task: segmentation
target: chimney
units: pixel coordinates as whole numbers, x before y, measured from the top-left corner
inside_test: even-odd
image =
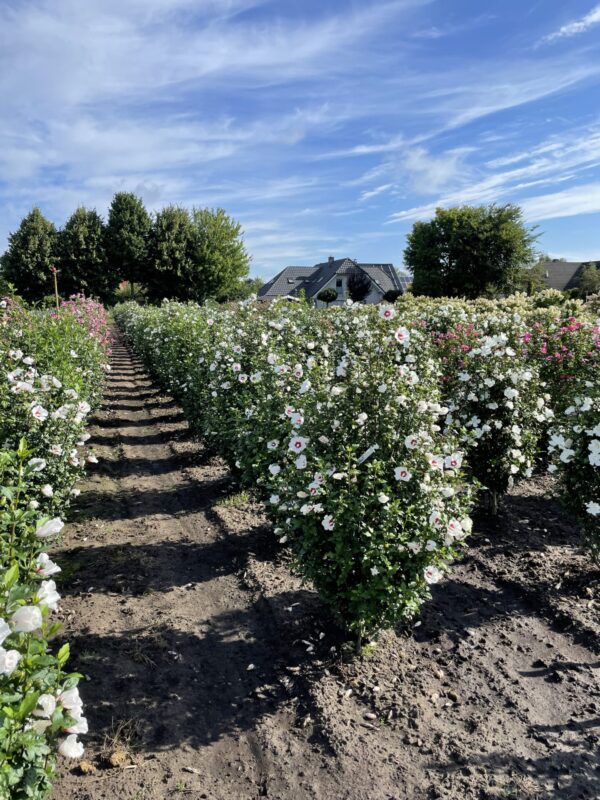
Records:
[[[335,261],[334,256],[329,256],[328,261],[328,262],[330,265]]]

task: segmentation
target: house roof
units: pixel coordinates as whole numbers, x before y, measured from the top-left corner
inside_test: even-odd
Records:
[[[544,263],[542,267],[544,271],[545,281],[548,287],[562,291],[577,287],[581,278],[583,271],[583,266],[591,263],[600,268],[600,261],[573,262],[559,261],[550,261]]]
[[[258,294],[260,299],[269,299],[280,296],[297,294],[300,290],[304,290],[307,298],[313,298],[337,275],[350,274],[358,269],[365,272],[382,293],[392,290],[399,290],[404,291],[411,279],[408,275],[399,276],[393,264],[360,263],[348,258],[333,259],[311,266],[287,266],[271,280],[262,287]]]

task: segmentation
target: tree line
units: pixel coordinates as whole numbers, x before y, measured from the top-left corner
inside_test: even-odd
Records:
[[[219,301],[243,298],[252,292],[255,282],[248,278],[250,258],[244,243],[241,226],[222,209],[189,209],[170,205],[150,215],[139,197],[129,192],[118,192],[113,197],[106,221],[93,209],[78,207],[60,230],[35,207],[22,221],[18,229],[9,235],[8,248],[0,259],[0,278],[13,286],[16,292],[29,301],[38,301],[53,292],[53,269],[57,269],[60,294],[64,296],[82,292],[106,302],[113,300],[120,285],[126,281],[132,294],[137,286],[153,302],[165,297],[202,302],[210,298]]]

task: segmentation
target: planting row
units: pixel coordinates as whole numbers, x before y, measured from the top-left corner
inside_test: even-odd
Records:
[[[114,310],[118,322],[155,376],[179,399],[192,426],[264,501],[280,541],[291,549],[298,572],[312,582],[346,627],[360,636],[416,614],[432,583],[437,582],[462,548],[472,525],[469,516],[476,487],[486,486],[493,502],[516,480],[529,476],[546,460],[547,441],[566,445],[558,460],[566,486],[576,478],[587,435],[578,425],[564,434],[563,421],[572,418],[570,405],[598,414],[592,398],[599,352],[598,327],[584,315],[566,318],[564,309],[535,307],[522,296],[499,303],[403,299],[394,307],[347,306],[323,311],[283,301],[266,307],[248,302],[230,310],[169,303],[158,309],[126,304]],[[593,531],[598,490],[598,466],[590,461],[593,479],[577,493],[589,504],[577,509]]]
[[[85,420],[99,400],[111,340],[103,307],[83,298],[73,298],[56,312],[29,310],[10,298],[0,301],[0,538],[0,799],[43,798],[50,788],[58,750],[67,757],[80,758],[84,749],[77,736],[88,731],[77,687],[79,676],[65,671],[70,649],[66,643],[58,649],[52,642],[60,626],[52,620],[60,599],[56,582],[60,569],[46,552],[63,528],[62,514],[78,491],[74,485],[88,463],[96,460],[86,447]]]

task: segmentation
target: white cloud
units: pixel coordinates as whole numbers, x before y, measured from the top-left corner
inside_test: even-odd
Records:
[[[531,221],[546,220],[556,218],[568,217],[600,212],[600,182],[595,182],[569,188],[559,192],[528,198],[520,202],[526,218]]]
[[[594,8],[581,18],[570,22],[562,26],[561,28],[545,37],[541,42],[548,43],[564,38],[567,38],[582,34],[586,32],[593,27],[600,24],[600,3],[594,7]]]

